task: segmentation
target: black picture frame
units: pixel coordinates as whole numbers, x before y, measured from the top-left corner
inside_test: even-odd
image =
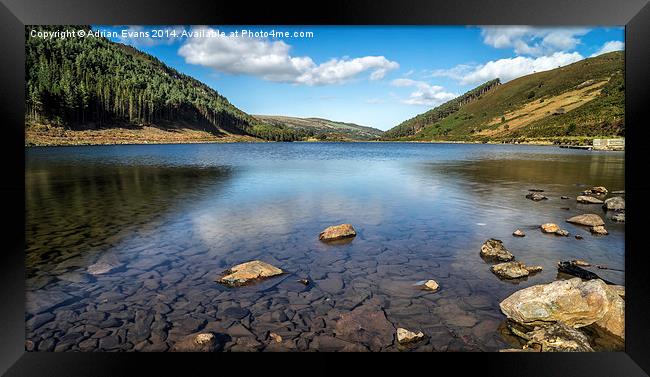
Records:
[[[94,2],[79,0],[0,0],[0,84],[0,105],[2,117],[1,151],[4,164],[0,185],[5,223],[2,229],[4,247],[0,252],[0,372],[10,376],[107,376],[136,374],[133,365],[145,366],[145,375],[169,372],[175,366],[183,367],[181,375],[231,373],[244,361],[263,356],[237,355],[237,362],[225,356],[175,354],[55,353],[25,352],[24,287],[24,168],[24,24],[282,24],[320,25],[329,24],[387,24],[410,25],[442,24],[473,25],[625,25],[626,103],[626,200],[631,204],[627,210],[625,250],[626,310],[626,352],[565,354],[501,353],[425,354],[410,359],[402,353],[399,360],[377,355],[345,357],[360,370],[371,364],[389,367],[423,367],[431,373],[451,373],[455,375],[508,376],[646,376],[650,371],[650,266],[644,234],[650,208],[650,186],[644,172],[650,161],[647,150],[650,88],[650,7],[647,0],[580,0],[576,1],[458,0],[431,1],[421,0],[370,0],[313,2],[281,1],[258,2],[242,1],[179,1],[121,0]],[[295,363],[308,355],[277,355],[259,362],[260,374],[265,373],[263,362],[284,373],[313,373]],[[314,360],[323,367],[337,374],[343,365]],[[451,366],[454,372],[443,372]]]

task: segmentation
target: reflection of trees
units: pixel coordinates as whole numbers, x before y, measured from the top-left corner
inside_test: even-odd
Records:
[[[36,264],[55,259],[62,259],[91,251],[101,244],[114,244],[131,231],[141,227],[157,217],[189,201],[206,189],[214,190],[215,186],[220,186],[233,174],[228,168],[220,167],[205,168],[189,167],[173,167],[138,165],[102,165],[44,164],[36,163],[26,171],[26,242],[28,274]]]

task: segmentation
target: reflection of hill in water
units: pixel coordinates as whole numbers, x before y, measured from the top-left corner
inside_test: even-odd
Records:
[[[29,276],[33,266],[43,263],[60,263],[65,260],[94,251],[99,252],[115,244],[133,231],[147,229],[147,224],[164,214],[177,208],[208,189],[214,191],[232,176],[232,170],[224,167],[203,168],[191,167],[171,167],[144,165],[106,165],[82,166],[71,164],[39,164],[26,170],[26,264]]]
[[[588,186],[599,185],[605,186],[612,190],[624,189],[624,156],[620,154],[549,156],[532,154],[528,156],[522,154],[515,159],[511,159],[506,156],[502,158],[482,159],[461,162],[428,164],[424,167],[440,179],[449,179],[455,182],[460,176],[466,182],[477,185],[510,184],[523,184],[528,185],[532,188],[537,186],[570,185],[576,186],[576,194],[582,185]]]

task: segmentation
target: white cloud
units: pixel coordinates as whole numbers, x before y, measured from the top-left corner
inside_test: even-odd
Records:
[[[387,59],[383,56],[368,56],[351,59],[346,57],[339,59],[334,58],[318,65],[309,56],[295,57],[290,55],[291,46],[282,41],[273,41],[243,37],[194,37],[188,40],[178,51],[187,63],[207,66],[223,73],[253,75],[269,81],[293,83],[297,84],[316,85],[341,84],[350,80],[365,72],[370,72],[369,78],[374,81],[384,78],[387,72],[399,67],[398,63]]]
[[[481,33],[484,43],[496,48],[513,48],[516,54],[537,56],[548,55],[556,52],[560,52],[572,50],[581,42],[579,38],[589,32],[589,29],[577,27],[569,28],[541,28],[529,26],[491,26],[481,28]]]
[[[490,61],[484,64],[476,66],[471,70],[466,72],[463,76],[459,78],[460,83],[465,85],[482,83],[499,77],[503,83],[525,75],[553,69],[573,63],[583,59],[583,56],[576,52],[571,53],[557,52],[551,55],[534,58],[521,56]]]
[[[609,41],[603,44],[603,45],[598,51],[591,55],[591,57],[593,57],[606,53],[615,51],[619,51],[624,49],[624,42],[620,41]]]
[[[417,89],[410,94],[408,99],[402,99],[402,103],[414,105],[437,106],[456,97],[458,95],[448,92],[446,92],[442,86],[435,85],[431,85],[425,82],[404,78],[396,79],[391,82],[392,85],[398,87],[414,87]]]
[[[430,72],[428,76],[435,77],[447,77],[459,81],[463,79],[467,75],[476,69],[476,65],[465,64],[461,64],[449,69],[437,69]]]

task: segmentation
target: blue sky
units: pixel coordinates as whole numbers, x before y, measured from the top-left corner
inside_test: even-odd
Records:
[[[290,26],[94,26],[98,30],[110,30],[119,34],[108,39],[128,44],[155,56],[168,65],[207,84],[229,99],[235,106],[251,114],[320,117],[370,126],[385,130],[496,77],[505,82],[520,76],[561,66],[601,53],[624,48],[624,29],[620,27],[555,27],[547,28],[524,26],[489,27],[451,26],[447,27],[359,26]],[[241,30],[256,32],[284,31],[290,33],[290,37],[241,36]],[[293,37],[293,32],[313,32],[313,37]],[[182,34],[182,30],[199,33],[193,37]],[[154,30],[163,30],[162,35],[156,36]],[[236,38],[229,33],[238,31]]]

